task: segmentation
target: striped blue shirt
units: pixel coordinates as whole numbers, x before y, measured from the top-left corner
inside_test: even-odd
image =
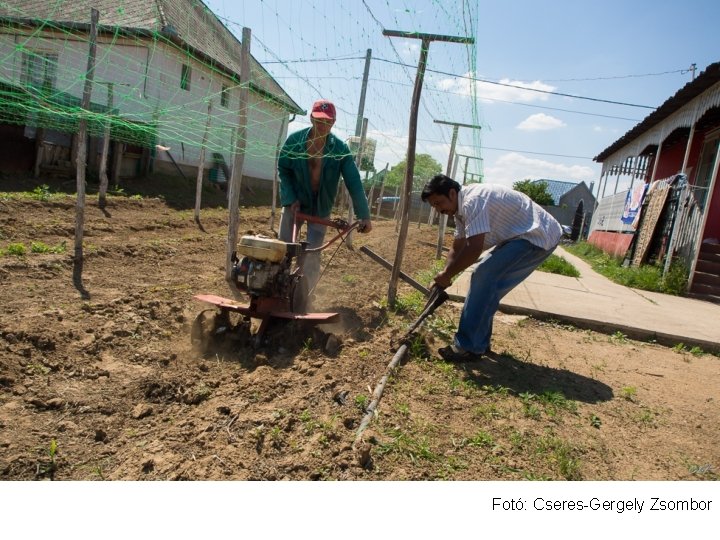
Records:
[[[484,184],[472,184],[462,187],[458,195],[458,210],[454,217],[456,223],[455,238],[466,238],[485,233],[484,249],[487,249],[512,239],[525,239],[534,245],[546,250],[555,248],[562,236],[562,229],[555,218],[524,194],[500,185]]]

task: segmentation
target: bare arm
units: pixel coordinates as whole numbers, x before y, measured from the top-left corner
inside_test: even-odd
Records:
[[[452,278],[476,262],[483,250],[485,233],[466,238],[455,239],[448,255],[445,268],[435,276],[434,280],[437,285],[443,288],[447,288],[451,284]]]

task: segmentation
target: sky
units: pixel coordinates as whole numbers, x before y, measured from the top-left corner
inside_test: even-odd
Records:
[[[431,154],[447,171],[453,128],[444,121],[479,127],[458,127],[456,179],[461,180],[465,173],[482,176],[484,182],[511,185],[518,180],[541,178],[598,184],[602,167],[592,159],[693,79],[692,64],[696,66],[696,75],[720,58],[720,3],[715,0],[551,0],[354,0],[346,3],[333,0],[208,0],[204,3],[239,37],[244,26],[252,31],[251,53],[301,107],[309,112],[312,102],[320,98],[331,99],[339,110],[334,132],[343,139],[355,135],[366,51],[372,50],[364,117],[368,119],[368,136],[378,141],[374,165],[379,171],[406,158],[412,96],[420,53],[420,40],[383,36],[384,29],[473,38],[474,45],[431,41],[418,115],[416,152]],[[309,126],[308,116],[295,118],[289,125],[289,132]]]

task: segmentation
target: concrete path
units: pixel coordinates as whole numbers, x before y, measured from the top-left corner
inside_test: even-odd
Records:
[[[663,345],[672,346],[682,343],[688,347],[697,346],[707,352],[720,352],[720,305],[700,300],[638,290],[616,284],[592,270],[586,262],[558,247],[555,254],[566,259],[580,271],[581,276],[576,278],[535,271],[503,299],[500,305],[500,312],[527,315],[544,320],[553,319],[580,327],[611,334],[618,331],[633,339],[644,340],[655,340]],[[447,291],[451,294],[465,296],[473,266],[465,271]]]

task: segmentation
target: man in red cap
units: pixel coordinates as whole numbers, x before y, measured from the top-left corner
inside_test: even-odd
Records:
[[[292,240],[293,225],[296,211],[323,218],[329,217],[338,191],[339,181],[342,176],[351,198],[355,214],[362,222],[359,231],[366,233],[371,231],[370,212],[360,176],[353,156],[345,143],[330,132],[337,116],[333,102],[322,99],[314,103],[310,114],[312,126],[291,134],[287,139],[280,153],[278,165],[281,204],[283,208],[280,224],[280,239],[287,242]],[[308,254],[302,271],[307,278],[308,291],[313,290],[319,278],[320,253]],[[323,243],[327,227],[314,223],[307,223],[307,240],[310,248],[320,247]]]

